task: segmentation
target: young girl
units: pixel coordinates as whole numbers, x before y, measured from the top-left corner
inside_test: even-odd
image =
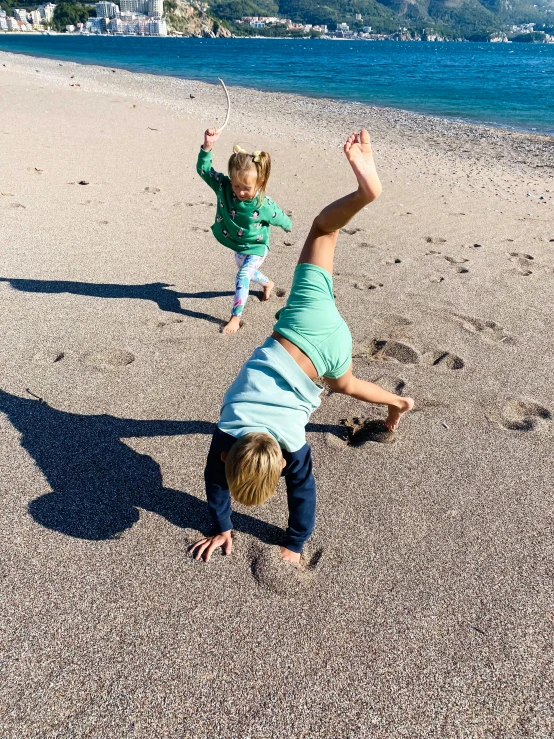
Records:
[[[228,163],[229,176],[215,171],[212,166],[212,146],[220,135],[217,129],[211,128],[204,133],[204,143],[200,150],[197,163],[197,172],[214,191],[217,198],[216,220],[212,227],[212,232],[218,241],[235,252],[235,259],[238,269],[235,285],[235,293],[231,318],[222,331],[232,335],[240,328],[240,317],[248,298],[250,281],[257,282],[263,286],[263,300],[268,300],[275,283],[261,272],[260,268],[269,250],[270,225],[281,226],[287,233],[292,227],[291,219],[265,194],[271,166],[270,156],[267,152],[257,151],[250,154],[236,145]]]

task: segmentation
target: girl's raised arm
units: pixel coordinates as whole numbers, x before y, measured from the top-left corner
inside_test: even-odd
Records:
[[[219,137],[219,131],[215,128],[210,128],[205,131],[204,138],[204,143],[200,149],[197,164],[197,172],[204,181],[216,192],[219,188],[219,184],[223,178],[222,174],[215,171],[212,166],[212,146]]]

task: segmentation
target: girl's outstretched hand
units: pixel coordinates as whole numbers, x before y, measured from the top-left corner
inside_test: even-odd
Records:
[[[214,143],[219,139],[220,133],[217,128],[213,127],[206,130],[204,136],[204,140],[203,149],[206,151],[210,151]]]

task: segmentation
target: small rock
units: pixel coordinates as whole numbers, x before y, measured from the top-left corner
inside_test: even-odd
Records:
[[[192,93],[189,95],[190,99],[195,99],[195,97]]]
[[[89,184],[89,182],[84,180],[82,180],[78,182],[78,184],[84,186]]]

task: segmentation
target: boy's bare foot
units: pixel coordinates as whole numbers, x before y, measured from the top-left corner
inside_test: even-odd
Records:
[[[379,179],[374,162],[370,140],[370,136],[366,129],[362,129],[359,133],[353,134],[346,141],[344,147],[344,151],[358,181],[360,189],[368,199],[369,203],[374,200],[382,193],[382,186]]]
[[[239,330],[240,326],[240,316],[232,316],[229,322],[222,329],[223,333],[228,334],[235,334]]]
[[[275,284],[274,281],[270,280],[269,281],[264,287],[263,285],[263,295],[262,299],[263,301],[267,301],[270,297],[270,296]]]
[[[388,408],[389,410],[387,418],[385,422],[386,427],[391,431],[395,431],[398,427],[401,416],[407,412],[411,411],[414,405],[414,400],[409,397],[399,399],[399,404],[394,406],[389,404]]]
[[[284,561],[293,563],[297,564],[300,562],[301,554],[299,553],[293,552],[284,547],[281,547],[281,559]]]

